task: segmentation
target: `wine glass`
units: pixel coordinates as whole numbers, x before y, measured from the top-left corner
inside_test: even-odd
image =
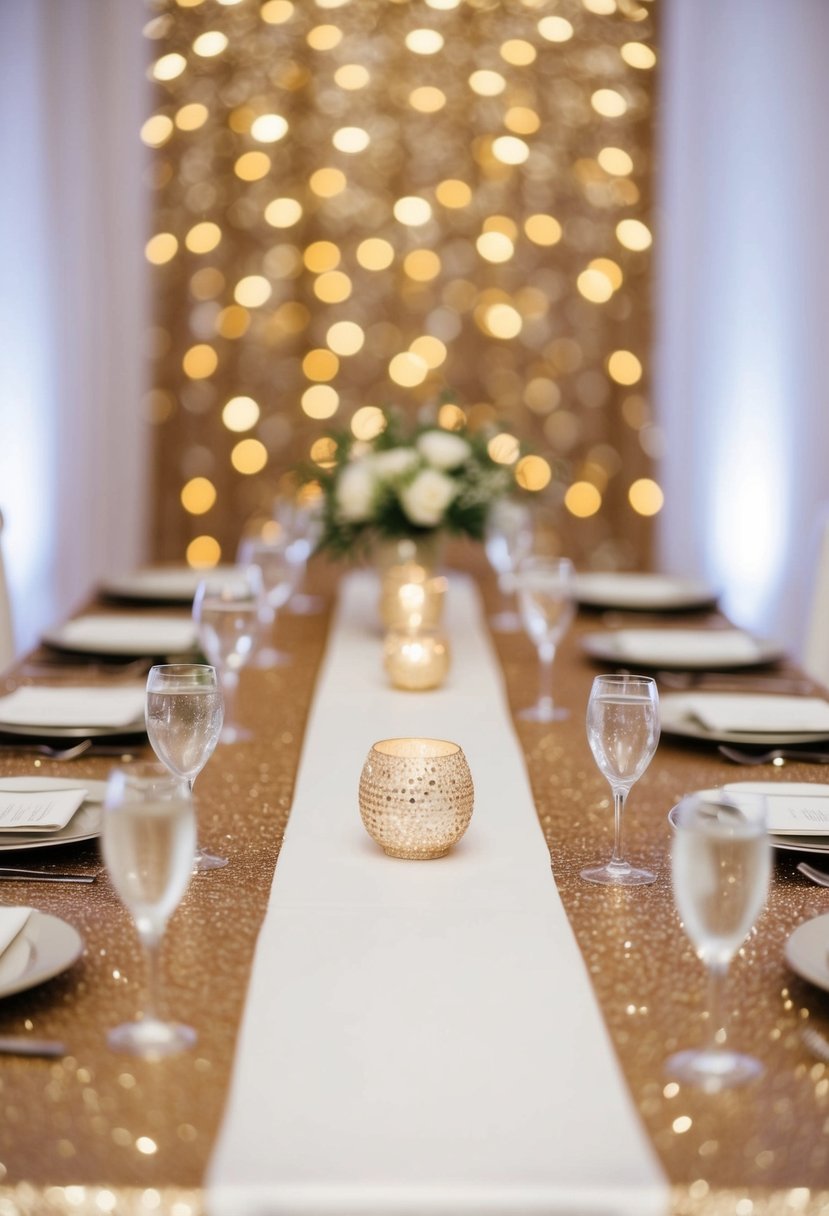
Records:
[[[315,615],[322,611],[324,604],[323,597],[302,591],[308,561],[314,552],[323,530],[323,499],[321,493],[312,494],[307,486],[293,496],[279,496],[274,500],[273,514],[284,530],[292,559],[296,562],[298,569],[297,583],[288,606],[289,612],[294,615]]]
[[[167,922],[185,894],[191,875],[196,833],[192,802],[186,783],[159,764],[144,762],[113,770],[107,783],[102,828],[102,855],[116,893],[133,918],[147,961],[147,985],[143,1014],[138,1020],[122,1024],[109,1032],[108,1043],[117,1050],[152,1058],[178,1053],[194,1044],[197,1032],[184,1024],[163,1020],[156,1012],[160,949]]]
[[[223,696],[215,667],[192,663],[156,664],[148,673],[145,704],[145,719],[149,741],[158,758],[172,774],[185,781],[192,797],[194,782],[214,750],[221,731],[223,719]],[[227,859],[213,854],[197,845],[192,863],[197,871],[219,868],[227,864]]]
[[[525,630],[537,648],[540,667],[539,695],[535,705],[518,711],[518,716],[524,720],[547,723],[569,717],[569,711],[554,704],[552,692],[552,670],[557,646],[572,622],[575,612],[574,569],[570,560],[565,558],[531,557],[520,562],[516,576],[516,585],[521,618]]]
[[[487,514],[484,536],[486,556],[497,578],[503,608],[489,620],[495,632],[513,633],[521,630],[521,620],[512,606],[512,597],[515,589],[514,574],[521,559],[529,555],[532,545],[532,518],[527,506],[512,499],[500,499],[492,504]]]
[[[704,1049],[682,1051],[670,1057],[665,1067],[672,1076],[711,1092],[748,1082],[764,1071],[760,1061],[727,1047],[723,995],[729,963],[747,936],[766,899],[771,866],[765,800],[759,793],[730,795],[721,790],[698,792],[682,799],[672,816],[675,829],[672,851],[672,877],[675,902],[686,933],[709,972],[708,1045]]]
[[[258,639],[264,591],[261,571],[255,566],[240,567],[219,578],[207,576],[198,585],[193,604],[193,616],[197,626],[199,641],[205,655],[218,671],[224,697],[224,723],[218,740],[224,744],[250,740],[251,732],[235,723],[235,703],[240,671],[250,659]]]
[[[614,802],[614,845],[610,862],[581,870],[581,878],[600,884],[633,886],[653,883],[656,874],[646,869],[633,867],[623,859],[621,845],[623,812],[630,789],[645,771],[656,749],[660,733],[659,704],[656,682],[650,677],[631,675],[601,675],[594,678],[587,709],[587,732],[589,744],[597,765],[610,784]]]
[[[260,638],[272,638],[280,610],[287,605],[302,577],[301,553],[292,546],[275,521],[269,521],[258,532],[243,537],[239,544],[238,559],[240,564],[257,568],[261,575],[264,592],[260,612]],[[251,663],[258,668],[271,668],[291,664],[291,655],[271,645],[259,645]]]

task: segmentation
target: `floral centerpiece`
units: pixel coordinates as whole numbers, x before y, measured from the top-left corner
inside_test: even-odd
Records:
[[[322,532],[317,548],[336,556],[351,556],[364,552],[380,541],[410,540],[419,543],[448,533],[482,540],[489,506],[516,486],[510,467],[492,460],[488,450],[489,432],[442,428],[437,422],[419,423],[409,431],[398,415],[386,411],[384,427],[371,442],[358,441],[349,432],[334,436],[331,460],[312,474],[322,488]]]

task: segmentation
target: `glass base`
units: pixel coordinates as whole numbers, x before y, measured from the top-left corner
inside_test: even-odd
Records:
[[[539,723],[549,723],[564,720],[570,717],[570,711],[565,708],[540,702],[532,706],[519,710],[517,715],[521,720]]]
[[[222,868],[228,864],[228,859],[211,853],[204,849],[199,847],[194,857],[193,868],[194,873],[202,872],[215,869]]]
[[[624,862],[620,863],[610,862],[602,866],[588,867],[581,871],[581,878],[587,881],[602,885],[625,886],[638,886],[652,884],[657,876],[652,872],[643,868],[636,868]]]
[[[753,1057],[726,1049],[710,1049],[706,1050],[686,1050],[673,1055],[666,1061],[665,1068],[667,1074],[678,1080],[710,1092],[742,1085],[751,1082],[764,1072],[762,1063]]]
[[[286,652],[278,650],[272,647],[269,647],[258,650],[249,666],[260,670],[265,669],[271,669],[291,665],[293,661],[291,655]]]
[[[196,1031],[187,1025],[176,1023],[167,1023],[153,1018],[149,1018],[119,1025],[108,1033],[107,1040],[110,1047],[114,1050],[148,1058],[159,1058],[179,1053],[193,1046],[197,1039]]]
[[[517,612],[511,611],[502,611],[489,618],[490,625],[493,631],[499,633],[522,633],[522,622]]]

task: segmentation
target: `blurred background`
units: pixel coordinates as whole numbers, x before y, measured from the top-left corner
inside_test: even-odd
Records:
[[[84,601],[100,579],[153,559],[209,564],[232,559],[244,522],[266,506],[300,460],[326,466],[333,428],[370,439],[381,406],[495,428],[494,450],[581,569],[656,569],[708,578],[738,624],[781,638],[797,653],[812,587],[818,524],[829,493],[829,401],[823,355],[829,324],[829,239],[824,218],[829,159],[821,123],[829,108],[829,7],[821,0],[794,0],[785,10],[764,0],[386,0],[26,0],[0,0],[0,93],[5,121],[0,199],[0,505],[18,648]]]

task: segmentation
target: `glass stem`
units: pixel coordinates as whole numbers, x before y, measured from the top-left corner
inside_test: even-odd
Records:
[[[235,723],[235,713],[236,693],[238,688],[239,678],[238,673],[227,669],[222,674],[222,684],[224,707],[224,727],[231,726]]]
[[[711,963],[708,968],[709,1049],[711,1052],[718,1052],[722,1050],[726,1039],[724,1003],[724,992],[727,969],[727,964],[717,963]]]
[[[613,791],[614,807],[614,842],[612,855],[609,865],[616,868],[626,868],[626,863],[622,855],[622,828],[623,814],[628,790],[622,787],[614,787]]]
[[[160,952],[161,934],[146,928],[139,931],[146,961],[146,973],[145,996],[143,1006],[143,1020],[150,1021],[158,1020],[157,1004],[160,976]]]
[[[554,707],[552,687],[553,688],[552,680],[553,664],[555,656],[555,647],[552,643],[544,642],[539,647],[539,705],[542,709],[551,713]]]

